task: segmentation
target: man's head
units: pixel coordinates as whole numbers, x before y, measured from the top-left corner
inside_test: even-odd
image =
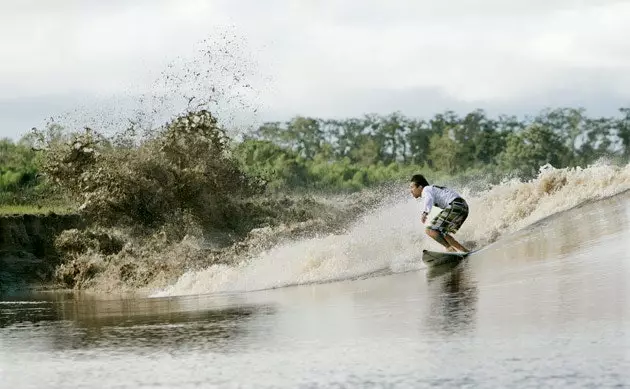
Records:
[[[416,198],[420,197],[422,194],[423,187],[430,185],[424,176],[420,174],[417,174],[412,176],[410,184],[410,191],[413,197]]]

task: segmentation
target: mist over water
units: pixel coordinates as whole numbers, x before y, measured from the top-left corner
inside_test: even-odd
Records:
[[[421,200],[415,200],[401,186],[401,196],[396,200],[360,218],[343,234],[322,236],[285,243],[265,252],[245,259],[235,266],[217,265],[184,274],[174,285],[154,293],[154,297],[233,291],[247,291],[316,282],[323,282],[392,272],[396,273],[422,268],[421,255],[422,249],[440,249],[439,245],[427,237],[419,219]],[[543,167],[538,177],[528,182],[507,181],[480,193],[471,193],[466,187],[456,188],[469,202],[471,210],[468,220],[456,235],[459,241],[472,247],[481,248],[498,240],[503,236],[520,230],[550,216],[585,202],[605,198],[630,189],[630,165],[619,167],[601,163],[587,168],[557,169],[547,166]],[[430,217],[440,212],[433,208]]]

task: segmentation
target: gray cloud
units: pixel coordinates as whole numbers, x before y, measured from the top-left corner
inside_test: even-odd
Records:
[[[289,108],[269,106],[257,114],[247,109],[232,113],[233,119],[238,124],[260,123],[264,121],[285,121],[296,115],[332,118],[360,117],[368,113],[387,114],[398,111],[411,117],[429,118],[438,113],[450,110],[462,115],[476,109],[482,109],[494,117],[503,114],[521,117],[535,115],[545,108],[570,107],[586,107],[588,116],[618,116],[618,108],[630,107],[630,99],[606,88],[595,85],[564,87],[539,92],[520,99],[509,101],[463,101],[452,98],[438,88],[417,88],[397,90],[385,89],[367,89],[349,91],[306,102],[302,105]],[[75,127],[91,126],[99,129],[124,125],[133,116],[133,110],[138,108],[138,101],[130,99],[119,100],[115,104],[109,100],[91,99],[87,97],[58,95],[5,101],[0,101],[0,137],[18,138],[34,127],[41,128],[50,116],[61,122],[70,124]],[[167,117],[156,117],[156,123],[161,124]]]
[[[618,0],[585,1],[555,0],[455,0],[447,2],[416,0],[389,2],[370,0],[360,2],[271,0],[267,2],[217,0],[69,1],[26,0],[4,4],[0,20],[0,46],[5,51],[0,66],[0,136],[13,136],[40,123],[45,117],[78,109],[78,120],[106,120],[103,115],[83,112],[103,112],[114,106],[121,111],[112,116],[120,118],[135,104],[131,96],[153,92],[160,73],[173,59],[193,55],[199,41],[231,30],[248,44],[219,43],[242,58],[249,57],[254,65],[213,63],[212,68],[234,67],[233,71],[219,72],[214,81],[230,89],[232,73],[252,73],[251,83],[257,93],[250,95],[251,104],[230,108],[228,115],[251,118],[276,118],[282,120],[297,114],[325,117],[356,116],[369,112],[385,113],[399,110],[411,116],[429,116],[448,109],[464,112],[480,107],[492,113],[520,114],[535,113],[546,106],[584,106],[593,115],[614,115],[618,107],[628,105],[630,86],[629,2]],[[260,107],[258,116],[248,113],[252,106]]]
[[[489,115],[496,117],[500,115],[514,115],[520,117],[535,115],[547,108],[570,107],[574,108],[583,107],[587,109],[587,114],[591,116],[617,116],[619,108],[630,107],[630,99],[607,90],[589,90],[566,88],[541,92],[522,99],[502,102],[490,101],[481,101],[470,102],[453,99],[437,88],[417,88],[405,90],[364,90],[359,93],[350,93],[338,96],[334,99],[326,99],[308,104],[308,109],[295,109],[291,111],[273,110],[269,111],[265,119],[285,121],[291,114],[330,118],[359,117],[368,113],[387,114],[398,111],[411,117],[429,118],[448,109],[462,115],[477,109],[482,109]]]

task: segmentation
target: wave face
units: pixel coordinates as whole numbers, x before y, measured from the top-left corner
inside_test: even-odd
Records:
[[[424,267],[420,259],[422,249],[440,249],[439,245],[427,237],[419,219],[421,203],[408,194],[361,218],[342,234],[324,236],[285,243],[246,259],[235,265],[213,265],[201,271],[187,272],[172,285],[154,293],[153,297],[257,290],[309,283],[323,282],[420,269]],[[585,168],[557,169],[548,166],[542,167],[537,178],[527,182],[512,180],[496,185],[485,191],[473,194],[467,187],[456,188],[468,200],[471,210],[468,220],[456,235],[459,241],[474,247],[482,247],[545,218],[566,210],[587,201],[594,201],[612,196],[630,189],[630,165],[619,167],[602,163]],[[434,209],[430,217],[438,213],[439,209]]]

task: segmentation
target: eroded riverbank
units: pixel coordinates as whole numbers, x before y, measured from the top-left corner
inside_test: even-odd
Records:
[[[59,233],[67,229],[82,228],[86,225],[78,214],[70,214],[62,215],[50,213],[48,214],[20,214],[0,216],[0,291],[12,287],[21,287],[32,284],[40,285],[51,281],[55,269],[62,257],[55,247],[54,242]]]

